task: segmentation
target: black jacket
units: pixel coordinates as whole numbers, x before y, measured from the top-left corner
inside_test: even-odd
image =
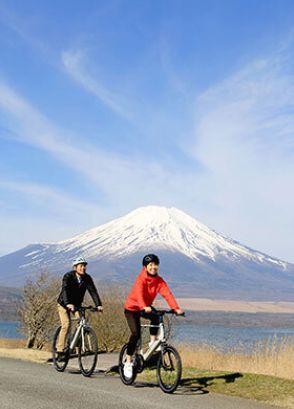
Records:
[[[62,287],[60,294],[58,298],[58,303],[64,307],[68,304],[72,304],[76,307],[80,307],[83,301],[86,290],[88,290],[96,306],[101,306],[102,304],[98,293],[95,285],[90,275],[84,274],[81,278],[81,283],[78,282],[75,271],[70,271],[63,276]]]

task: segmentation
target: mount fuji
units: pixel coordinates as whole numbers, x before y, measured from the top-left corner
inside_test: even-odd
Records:
[[[45,271],[60,275],[70,269],[72,259],[78,255],[82,255],[89,261],[88,272],[99,282],[107,283],[114,282],[120,285],[130,285],[139,271],[143,255],[150,252],[158,254],[161,260],[160,272],[178,296],[252,300],[294,301],[294,265],[254,250],[210,229],[190,216],[178,209],[155,206],[150,206],[137,209],[128,214],[69,239],[53,243],[31,244],[17,251],[0,257],[0,285],[13,286],[21,286],[27,277],[38,271]]]

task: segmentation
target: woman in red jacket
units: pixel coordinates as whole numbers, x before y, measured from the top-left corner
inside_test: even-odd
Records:
[[[167,284],[158,274],[159,266],[159,258],[153,254],[148,254],[143,259],[143,268],[138,276],[132,289],[129,294],[124,306],[125,310],[125,314],[131,333],[127,349],[127,359],[124,368],[124,375],[131,379],[133,371],[132,356],[135,351],[137,343],[140,338],[140,317],[142,316],[151,320],[151,325],[159,325],[159,321],[157,316],[150,313],[152,312],[151,305],[158,293],[163,296],[171,308],[178,314],[182,314],[183,312],[178,305]],[[150,327],[150,343],[155,342],[158,328]]]

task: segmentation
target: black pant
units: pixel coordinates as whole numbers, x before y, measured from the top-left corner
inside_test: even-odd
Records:
[[[159,317],[152,313],[147,313],[136,311],[125,310],[125,314],[127,322],[131,331],[131,335],[129,339],[127,350],[127,355],[133,355],[135,351],[138,341],[141,337],[141,333],[140,318],[141,316],[151,321],[151,325],[159,325]],[[150,335],[157,335],[159,329],[155,327],[150,327]]]

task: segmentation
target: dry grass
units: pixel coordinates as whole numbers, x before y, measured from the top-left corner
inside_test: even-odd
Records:
[[[25,348],[26,340],[22,339],[6,339],[2,338],[4,339],[0,339],[0,357],[19,359],[27,361],[35,362],[40,363],[44,363],[51,357],[51,353],[48,351],[42,351],[35,349],[31,349]]]
[[[183,345],[179,347],[184,366],[188,367],[208,370],[227,371],[236,371],[255,374],[269,375],[282,378],[294,379],[294,344],[293,340],[285,338],[283,341],[278,343],[276,339],[274,339],[261,343],[256,344],[252,352],[248,354],[241,349],[237,349],[226,352],[220,350],[214,347],[205,345],[189,346]]]
[[[177,391],[178,394],[198,395],[205,393],[216,393],[264,402],[280,407],[278,408],[294,409],[294,381],[265,375],[249,374],[237,372],[215,371],[209,371],[192,368],[183,368],[182,378],[181,383]],[[138,381],[147,382],[153,384],[157,384],[156,371],[146,369],[138,377]]]
[[[0,338],[0,348],[6,348],[11,349],[20,348],[24,348],[26,343],[26,340],[22,339],[12,339]]]
[[[89,316],[91,325],[95,331],[98,338],[99,347],[100,351],[110,352],[119,351],[124,343],[126,343],[129,337],[129,330],[124,313],[123,307],[126,296],[122,289],[114,285],[103,288],[99,287],[99,292],[101,296],[103,304],[103,313],[90,314]],[[88,294],[85,303],[86,304],[93,304],[93,303]]]
[[[21,360],[39,363],[46,363],[51,356],[51,353],[42,350],[22,348],[0,348],[0,357],[19,359]]]

